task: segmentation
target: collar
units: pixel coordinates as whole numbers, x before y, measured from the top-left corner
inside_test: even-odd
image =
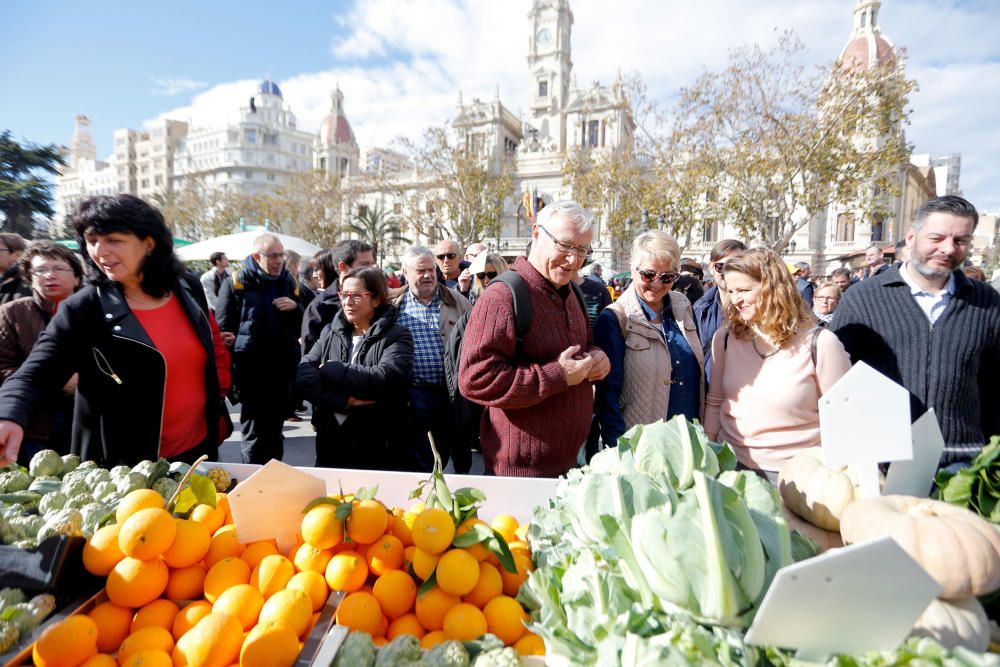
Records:
[[[429,303],[424,304],[411,290],[407,289],[405,297],[408,301],[426,308],[434,306],[440,307],[442,300],[441,296],[442,286],[439,285],[435,291],[434,295]]]
[[[954,271],[950,274],[945,286],[941,292],[933,292],[920,287],[915,281],[910,273],[910,262],[907,262],[898,269],[902,280],[907,284],[913,296],[927,294],[927,295],[940,296],[945,293],[950,296],[954,296],[956,289],[956,281]]]
[[[647,319],[651,321],[655,317],[659,314],[665,316],[666,308],[662,309],[661,313],[657,313],[642,299],[636,294],[637,300],[639,304]],[[666,298],[669,298],[669,292],[666,296]]]

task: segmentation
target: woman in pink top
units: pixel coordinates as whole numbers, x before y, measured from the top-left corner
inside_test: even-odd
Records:
[[[838,338],[828,331],[815,328],[813,318],[780,257],[769,249],[751,249],[730,258],[722,269],[730,302],[725,311],[727,322],[714,336],[712,347],[713,369],[712,380],[706,402],[705,428],[709,438],[733,445],[741,466],[774,475],[786,460],[797,454],[820,446],[818,400],[850,367],[850,360]]]

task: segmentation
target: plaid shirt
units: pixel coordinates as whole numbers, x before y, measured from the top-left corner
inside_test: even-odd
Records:
[[[431,302],[425,306],[408,290],[400,306],[397,323],[408,328],[414,338],[414,354],[412,376],[414,385],[440,387],[445,385],[444,358],[444,345],[441,338],[440,316],[441,310],[441,301],[437,289]]]

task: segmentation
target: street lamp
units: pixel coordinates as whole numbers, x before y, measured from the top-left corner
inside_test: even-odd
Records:
[[[795,240],[793,239],[788,243],[790,253],[793,254],[795,253],[797,244]]]

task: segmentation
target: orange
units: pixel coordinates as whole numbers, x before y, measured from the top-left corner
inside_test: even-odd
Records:
[[[205,616],[178,640],[173,652],[173,663],[175,667],[225,667],[237,660],[243,638],[243,634],[239,621],[229,614],[212,612]]]
[[[169,570],[159,557],[149,561],[144,561],[129,557],[126,557],[117,564],[109,574],[106,583],[106,591],[110,601],[125,607],[138,608],[158,598],[165,590],[168,580]]]
[[[216,507],[224,512],[225,517],[224,524],[233,524],[234,522],[228,497],[228,494],[224,492],[217,492],[216,497]]]
[[[309,598],[314,612],[320,610],[325,604],[328,598],[330,591],[322,573],[306,570],[296,574],[291,578],[286,586],[287,590],[297,590],[306,594]]]
[[[409,613],[401,616],[392,621],[387,628],[386,635],[387,639],[392,640],[397,636],[405,634],[412,635],[420,639],[427,633],[420,624],[419,621],[414,613]]]
[[[391,570],[379,577],[375,582],[373,589],[373,595],[379,603],[382,610],[390,619],[395,619],[412,610],[417,594],[417,586],[409,574],[401,570]]]
[[[325,573],[325,578],[331,590],[345,591],[350,593],[357,591],[364,585],[369,573],[365,559],[360,555],[350,550],[333,556],[329,563]]]
[[[388,629],[389,625],[389,620],[383,613],[377,630],[379,636],[384,637]]]
[[[156,649],[169,652],[174,648],[174,639],[169,630],[159,626],[148,626],[131,633],[123,642],[118,650],[118,660],[122,663],[132,655],[144,649]]]
[[[174,621],[173,625],[171,629],[174,639],[177,640],[193,627],[200,620],[212,612],[212,604],[204,600],[198,600],[189,604],[180,610]]]
[[[249,566],[239,558],[229,557],[218,562],[208,571],[204,581],[204,595],[208,601],[214,603],[220,594],[232,586],[249,583],[251,574]]]
[[[190,519],[202,523],[208,528],[209,532],[214,534],[225,522],[225,512],[221,509],[217,507],[214,508],[206,504],[199,504],[193,508],[190,515]]]
[[[147,648],[132,653],[126,658],[121,660],[121,667],[173,667],[173,662],[169,652],[153,648]]]
[[[420,643],[422,649],[428,650],[441,643],[447,640],[443,631],[438,630],[436,631],[427,632],[422,638]]]
[[[118,538],[119,548],[127,556],[143,560],[149,560],[163,554],[172,544],[176,535],[176,525],[172,516],[163,509],[153,508],[145,508],[137,511],[123,522]]]
[[[248,544],[241,557],[253,570],[266,555],[278,554],[278,549],[271,541],[259,541]]]
[[[317,549],[323,550],[332,548],[343,541],[344,533],[344,523],[335,516],[336,508],[332,505],[319,505],[309,510],[304,516],[301,523],[301,534],[304,541]]]
[[[489,551],[481,542],[464,548],[478,561],[484,561],[490,555]],[[469,517],[459,525],[455,532],[457,537],[471,530],[473,526],[480,524],[486,526],[487,524],[480,519],[473,517]]]
[[[441,508],[431,508],[423,511],[416,517],[412,529],[412,535],[414,543],[419,549],[429,554],[437,555],[447,550],[451,544],[455,534],[455,525],[450,514]]]
[[[518,601],[513,598],[505,595],[494,598],[483,609],[489,631],[505,642],[509,647],[522,636],[526,630],[525,623],[530,619]]]
[[[413,515],[413,520],[415,520],[417,514],[418,515],[426,509],[426,504],[422,501],[417,501],[410,506],[404,513],[404,519],[407,514]],[[412,521],[408,523],[412,530]]]
[[[445,614],[453,607],[460,603],[460,598],[443,592],[437,585],[422,594],[418,595],[415,604],[415,612],[422,626],[429,631],[442,630]]]
[[[166,598],[174,601],[199,599],[203,596],[206,576],[206,570],[199,563],[188,567],[171,570],[169,574],[168,581],[164,594]]]
[[[510,573],[504,568],[500,567],[500,573],[503,580],[503,590],[504,594],[512,597],[516,596],[520,587],[527,578],[529,572],[534,569],[530,558],[521,553],[514,553],[513,558],[515,562],[517,573]]]
[[[520,541],[527,543],[528,541],[527,537],[530,527],[531,523],[524,523],[519,525],[515,532],[515,537]]]
[[[358,547],[364,548],[364,545],[360,545],[354,542],[346,541],[338,544],[332,548],[332,553],[335,555],[342,552],[349,551],[357,551]]]
[[[134,633],[142,628],[154,626],[161,627],[170,630],[179,611],[178,604],[167,599],[158,599],[144,606],[135,613],[130,626],[130,633]]]
[[[404,547],[402,542],[395,536],[387,534],[380,537],[368,547],[366,554],[367,563],[370,571],[377,576],[381,575],[391,570],[399,569],[402,565],[404,557]]]
[[[436,576],[437,584],[444,592],[454,595],[461,596],[469,593],[474,589],[478,581],[480,569],[478,561],[464,549],[451,549],[441,556],[436,567]]]
[[[220,535],[224,533],[236,533],[236,528],[234,524],[228,524],[224,523],[222,526],[212,533],[212,537]]]
[[[347,533],[352,541],[362,544],[371,544],[384,534],[388,525],[389,515],[384,506],[376,500],[363,500],[353,505],[351,513],[347,521]]]
[[[284,589],[288,582],[295,573],[295,568],[293,564],[287,557],[280,555],[270,555],[264,557],[253,571],[250,578],[249,583],[257,587],[266,599],[278,591]]]
[[[333,555],[332,549],[318,549],[308,543],[304,543],[296,548],[293,553],[292,561],[297,571],[313,571],[319,573],[324,573],[329,562]]]
[[[518,530],[519,526],[517,519],[510,515],[504,514],[496,516],[491,523],[490,526],[502,535],[507,543],[517,541],[516,531]]]
[[[413,554],[412,564],[414,573],[422,580],[426,581],[434,572],[440,557],[435,554],[429,554],[417,547]]]
[[[313,613],[311,601],[305,593],[297,590],[279,590],[264,603],[259,616],[258,625],[266,627],[271,625],[284,626],[291,630],[299,637],[305,633]]]
[[[299,642],[293,631],[283,626],[271,626],[267,627],[257,626],[251,630],[245,639],[239,654],[240,667],[291,667],[295,662],[299,653]]]
[[[198,522],[182,519],[174,519],[176,529],[176,533],[173,544],[164,552],[162,556],[167,565],[172,568],[185,568],[200,562],[205,556],[209,549],[211,540],[211,536],[206,526]]]
[[[35,666],[45,667],[75,667],[98,653],[97,647],[98,629],[94,620],[84,615],[73,615],[48,627],[35,642],[32,653]]]
[[[487,629],[487,622],[483,612],[473,605],[466,603],[461,603],[452,607],[445,615],[443,622],[443,629],[445,636],[449,639],[456,639],[462,641],[471,641],[486,633]]]
[[[540,656],[545,656],[545,649],[544,642],[538,635],[526,631],[523,636],[514,643],[513,648],[522,656],[527,656],[531,655]]]
[[[391,534],[401,541],[404,547],[413,545],[412,530],[411,532],[410,526],[404,519],[402,512],[392,524],[391,530]]]
[[[336,616],[336,622],[340,625],[356,631],[366,632],[374,637],[381,636],[380,627],[384,619],[379,603],[373,595],[363,592],[355,592],[346,596],[339,605]]]
[[[211,538],[209,548],[204,557],[205,566],[210,569],[214,564],[227,557],[241,557],[246,547],[238,541],[236,534],[232,531],[227,531],[218,533]]]
[[[248,630],[255,625],[264,602],[264,598],[256,588],[248,584],[238,584],[227,589],[221,593],[213,604],[212,611],[226,613],[234,616],[239,620],[244,631]]]
[[[404,548],[403,563],[400,569],[409,569],[409,567],[412,563],[414,554],[418,549],[413,545],[409,545]]]
[[[96,606],[87,614],[95,623],[98,629],[96,644],[98,651],[108,653],[116,651],[123,640],[129,635],[132,618],[132,611],[128,608],[110,602],[106,602]]]
[[[127,494],[118,505],[116,511],[116,522],[120,525],[124,523],[126,519],[139,510],[147,508],[165,509],[165,499],[158,493],[150,489],[138,489]]]
[[[112,524],[99,529],[92,535],[83,548],[82,558],[84,566],[88,572],[100,576],[107,576],[118,562],[125,557],[118,544],[118,537],[121,528],[121,524]]]
[[[81,663],[80,667],[119,667],[117,661],[113,656],[106,653],[99,653]]]
[[[475,586],[470,592],[463,596],[463,601],[474,605],[481,609],[485,607],[489,601],[503,593],[503,581],[500,572],[491,564],[484,562],[479,562],[479,578]]]

